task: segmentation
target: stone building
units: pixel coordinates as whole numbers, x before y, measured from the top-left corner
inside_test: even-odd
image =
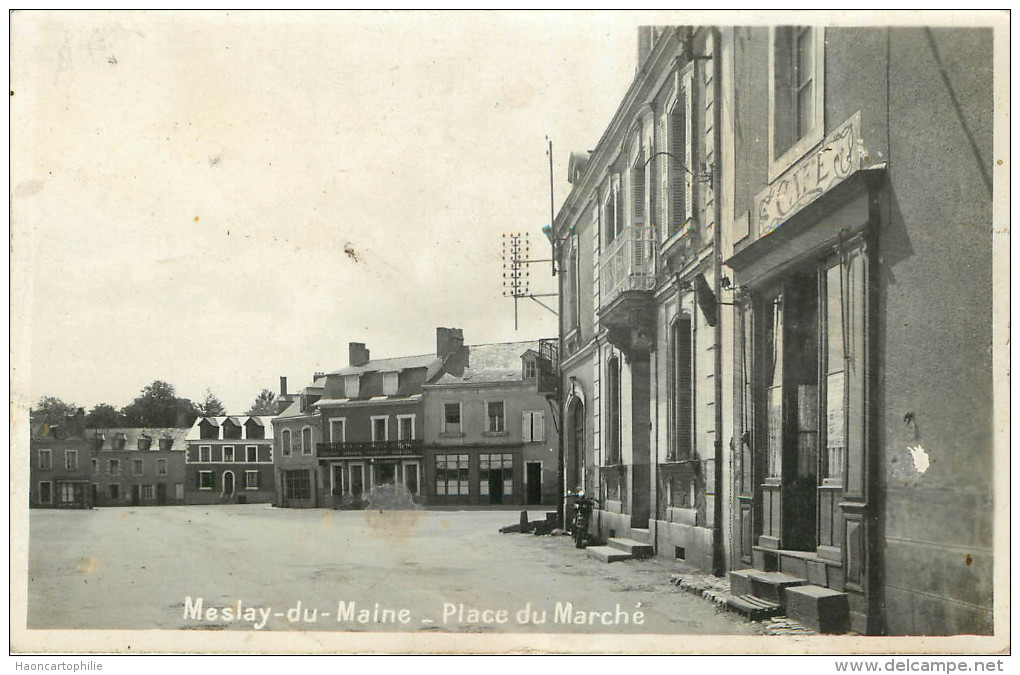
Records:
[[[189,504],[272,503],[276,497],[275,483],[272,416],[241,416],[199,417],[186,435],[185,500]]]
[[[108,428],[88,430],[86,435],[91,448],[90,465],[91,503],[96,506],[146,506],[179,505],[184,503],[186,428]]]
[[[316,455],[317,445],[322,442],[322,430],[321,415],[313,406],[321,398],[325,376],[317,372],[312,384],[306,387],[298,394],[288,394],[286,386],[286,378],[281,377],[281,398],[285,401],[284,408],[278,416],[271,419],[274,430],[274,450],[277,493],[275,503],[282,507],[313,507],[330,505],[330,489],[326,467],[320,465]]]
[[[31,428],[30,449],[30,470],[29,507],[34,508],[91,508],[94,500],[89,485],[92,450],[81,424],[75,424],[69,419],[67,424],[53,425],[33,424]]]
[[[736,592],[836,630],[899,634],[991,633],[992,627],[992,441],[991,302],[992,36],[989,29],[700,26],[641,28],[637,75],[593,153],[571,154],[568,177],[573,189],[556,217],[552,235],[560,268],[563,428],[567,486],[579,484],[604,500],[596,525],[603,536],[624,536],[655,544],[657,554],[729,576]]]

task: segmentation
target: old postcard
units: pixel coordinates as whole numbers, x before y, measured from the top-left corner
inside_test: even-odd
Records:
[[[17,11],[11,14],[11,652],[27,653],[474,653],[925,654],[998,655],[1009,652],[1009,13],[943,13]]]

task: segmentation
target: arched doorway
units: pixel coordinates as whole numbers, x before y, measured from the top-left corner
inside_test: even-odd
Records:
[[[223,475],[223,496],[229,497],[233,495],[235,490],[235,486],[234,473],[231,471],[225,471]]]

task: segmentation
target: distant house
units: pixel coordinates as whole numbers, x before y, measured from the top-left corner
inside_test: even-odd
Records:
[[[555,504],[557,499],[558,439],[550,414],[553,410],[544,394],[548,379],[542,376],[551,372],[540,350],[540,343],[536,341],[463,346],[445,363],[444,371],[424,386],[425,494],[427,502],[433,504]]]
[[[186,451],[184,490],[186,504],[268,503],[274,502],[275,490],[273,459],[273,429],[270,416],[242,416],[199,417],[185,437]]]
[[[43,424],[33,426],[30,441],[30,484],[29,503],[32,508],[91,508],[92,502],[89,487],[89,473],[91,450],[84,431],[72,424],[51,426]]]
[[[320,413],[312,406],[321,398],[325,376],[320,373],[316,375],[312,385],[306,387],[298,394],[286,394],[286,378],[281,378],[281,395],[278,400],[288,400],[287,405],[277,417],[273,418],[276,497],[275,502],[280,507],[312,507],[329,505],[328,495],[330,491],[328,471],[320,465],[316,457],[316,445],[322,441],[322,426]]]
[[[91,502],[97,506],[142,506],[179,505],[184,503],[184,464],[186,428],[110,428],[88,430],[87,437],[91,450],[89,473]]]

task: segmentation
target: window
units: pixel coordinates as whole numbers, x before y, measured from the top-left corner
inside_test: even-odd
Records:
[[[614,175],[611,180],[610,187],[603,206],[602,229],[606,247],[613,242],[622,231],[622,223],[619,214],[619,207],[617,198],[618,180],[618,176]]]
[[[523,375],[524,379],[533,379],[537,377],[537,366],[536,362],[532,359],[526,359],[523,363]]]
[[[197,487],[201,490],[211,490],[215,487],[214,475],[212,471],[205,470],[197,472]]]
[[[530,411],[522,413],[522,440],[525,442],[544,442],[544,413],[540,411]]]
[[[246,457],[246,462],[258,462],[258,447],[256,446],[250,445],[245,447]]]
[[[229,419],[228,419],[223,422],[222,428],[223,432],[223,439],[241,439],[241,426],[236,424]]]
[[[619,358],[615,356],[609,359],[607,366],[607,412],[606,465],[618,465],[621,461],[621,404],[620,365]]]
[[[456,434],[461,432],[461,407],[460,403],[444,403],[443,433],[452,434]]]
[[[436,458],[436,495],[469,495],[468,480],[469,454],[438,454]]]
[[[415,417],[412,415],[397,415],[398,429],[398,440],[413,440],[415,437]]]
[[[344,377],[344,392],[346,398],[357,398],[360,393],[360,375],[349,375]]]
[[[143,460],[139,459],[135,459],[132,461],[133,471],[133,475],[137,476],[141,476],[144,472],[144,465]]]
[[[114,449],[119,450],[126,450],[126,435],[122,433],[117,433],[115,437],[114,444]]]
[[[373,416],[371,419],[371,425],[372,442],[384,442],[388,440],[388,417],[377,417]]]
[[[157,459],[157,475],[167,475],[168,471],[167,470],[167,459]]]
[[[38,468],[40,469],[47,470],[52,468],[52,452],[48,449],[42,449],[38,451]]]
[[[827,483],[842,484],[846,437],[846,377],[844,303],[848,284],[844,281],[843,267],[838,263],[825,270],[825,281],[826,294],[823,319],[826,326],[823,349],[825,362],[825,401],[826,431],[825,478]]]
[[[108,496],[111,501],[115,501],[120,499],[120,485],[116,483],[108,484]]]
[[[501,454],[479,454],[479,487],[481,496],[489,496],[493,488],[498,487],[502,489],[502,495],[506,497],[512,496],[513,488],[513,455],[509,453]]]
[[[211,446],[198,446],[199,456],[198,462],[211,462]]]
[[[289,471],[284,473],[284,498],[294,500],[306,500],[311,498],[311,487],[308,471]]]
[[[154,485],[149,484],[147,485],[142,485],[141,490],[141,498],[147,500],[152,500],[155,498],[155,494]]]
[[[39,482],[39,491],[38,502],[41,504],[52,504],[52,482],[48,481]]]
[[[667,456],[668,461],[678,461],[687,459],[691,456],[692,446],[694,416],[693,367],[693,322],[689,316],[680,316],[670,325],[669,346],[669,397],[668,401],[669,409],[668,425],[669,441]]]
[[[773,180],[822,139],[824,130],[823,118],[824,80],[824,28],[807,26],[779,26],[771,30],[772,47],[770,51],[770,116],[769,139],[770,150],[769,181]]]
[[[692,89],[693,73],[688,69],[681,77],[681,87],[665,115],[660,119],[659,130],[662,150],[670,154],[659,156],[658,173],[660,217],[662,221],[664,239],[679,233],[694,215],[694,184],[695,156],[692,141],[693,112],[692,107]]]
[[[246,439],[265,439],[265,429],[261,421],[253,417],[245,423],[246,435]]]
[[[260,488],[260,482],[259,478],[260,474],[258,470],[246,470],[245,475],[246,489],[251,490],[256,490]]]
[[[108,459],[108,475],[120,475],[121,470],[120,465],[120,459]]]
[[[78,455],[77,450],[65,450],[65,470],[77,470],[78,466]]]
[[[494,433],[501,433],[506,431],[505,417],[504,402],[500,401],[488,402],[486,404],[488,425],[487,423],[487,431]]]
[[[340,443],[345,442],[345,418],[332,418],[329,423],[330,425],[330,443]]]
[[[100,468],[98,459],[92,458],[91,463],[92,473],[95,474],[99,473]]]
[[[398,390],[399,373],[395,372],[387,372],[382,374],[383,381],[382,383],[384,395],[396,395]]]
[[[301,434],[302,452],[303,455],[311,455],[313,450],[312,436],[312,432],[311,428],[306,426],[302,430]]]
[[[159,451],[169,451],[172,449],[174,442],[174,438],[168,438],[164,437],[164,438],[159,439]]]
[[[292,448],[292,431],[288,429],[282,432],[281,439],[282,454],[285,458],[291,456]]]
[[[222,450],[224,463],[230,463],[235,461],[235,446],[223,446]]]
[[[151,449],[152,445],[152,437],[145,434],[143,434],[138,437],[137,444],[138,450],[143,451],[147,451]]]
[[[631,225],[636,227],[645,225],[646,205],[645,201],[646,191],[646,172],[644,152],[639,152],[630,173],[630,213]]]
[[[200,424],[200,437],[202,440],[213,439],[218,439],[219,435],[219,429],[214,423],[209,420],[203,420]]]

